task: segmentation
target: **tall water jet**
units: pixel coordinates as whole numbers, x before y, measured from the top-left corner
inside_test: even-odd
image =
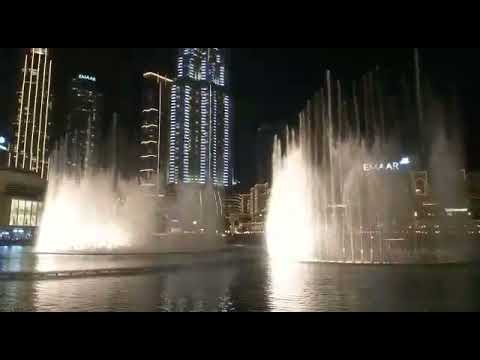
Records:
[[[119,219],[117,211],[118,197],[112,186],[110,174],[90,176],[79,180],[66,176],[58,176],[52,173],[47,195],[36,250],[40,252],[96,251],[110,251],[130,248],[132,244],[132,235]]]
[[[294,138],[294,132],[288,134],[287,149],[288,156],[282,156],[282,146],[278,138],[275,145],[273,160],[274,164],[273,175],[275,181],[271,200],[269,205],[270,211],[267,223],[268,249],[273,258],[277,259],[300,260],[310,259],[314,251],[315,239],[315,225],[311,210],[314,205],[310,196],[311,178],[308,169],[304,166],[305,162],[303,149],[299,146]],[[286,203],[292,211],[284,211]],[[290,245],[295,238],[295,247]],[[289,224],[292,226],[278,226],[281,224]]]
[[[80,162],[72,162],[72,152],[76,148],[69,148],[68,138],[59,143],[50,158],[49,182],[39,234],[36,245],[36,252],[110,252],[138,250],[144,246],[153,231],[154,217],[154,205],[151,199],[145,197],[140,190],[136,181],[128,181],[120,178],[117,163],[117,118],[115,114],[108,161],[110,165],[107,169],[91,169],[84,171],[78,167]]]

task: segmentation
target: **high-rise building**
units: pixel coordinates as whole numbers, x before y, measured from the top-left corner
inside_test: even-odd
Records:
[[[51,124],[52,95],[51,91],[52,63],[49,56],[51,52],[46,48],[27,48],[19,82],[17,115],[13,123],[14,138],[9,157],[9,167],[36,173],[43,178],[48,177],[48,153],[49,131]]]
[[[169,107],[170,85],[173,81],[156,73],[149,72],[144,74],[144,86],[142,100],[141,140],[140,167],[140,179],[141,185],[147,188],[151,188],[155,192],[160,193],[166,180],[166,168],[168,148],[168,119]]]
[[[70,86],[69,109],[67,117],[66,130],[68,157],[67,163],[70,169],[78,174],[83,174],[98,167],[99,162],[100,150],[99,151],[102,123],[102,114],[103,97],[97,88],[96,77],[91,75],[80,74],[72,79]]]
[[[251,188],[250,196],[251,194],[250,205],[250,213],[253,218],[266,215],[268,208],[268,202],[270,195],[269,183],[263,184],[257,184]]]
[[[231,187],[233,179],[233,152],[232,140],[233,124],[232,99],[229,93],[229,86],[225,49],[215,48],[180,48],[177,60],[177,77],[172,88],[168,184],[192,184],[205,185],[209,184],[218,187]]]

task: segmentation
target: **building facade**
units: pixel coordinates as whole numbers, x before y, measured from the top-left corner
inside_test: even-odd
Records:
[[[102,116],[103,98],[102,94],[97,90],[96,76],[80,74],[72,79],[70,86],[69,108],[66,125],[66,135],[68,156],[67,163],[69,170],[81,175],[98,167],[100,154],[100,142],[102,127]]]
[[[265,217],[267,213],[268,209],[268,203],[270,195],[270,191],[269,184],[265,183],[266,184],[257,184],[251,188],[250,197],[251,195],[250,202],[250,214],[252,218]]]
[[[225,196],[224,207],[224,214],[226,218],[230,217],[232,215],[238,215],[242,214],[242,195],[237,193],[230,193]]]
[[[251,211],[251,194],[249,193],[247,194],[241,194],[240,213],[246,215],[246,214],[250,215]]]
[[[0,244],[5,245],[31,243],[36,230],[40,225],[44,199],[47,186],[46,180],[42,179],[33,172],[13,169],[0,169]]]
[[[251,188],[250,193],[227,196],[225,204],[227,219],[229,223],[229,233],[234,236],[244,234],[263,234],[265,231],[265,224],[267,219],[268,205],[270,194],[270,188],[268,183],[263,184],[257,184]]]
[[[9,157],[9,167],[34,173],[43,178],[48,178],[48,152],[49,132],[51,125],[52,95],[51,87],[52,71],[52,61],[50,57],[50,50],[46,48],[27,48],[26,51],[19,81],[17,115],[13,123],[14,138]]]
[[[140,141],[141,146],[140,155],[140,164],[139,175],[141,186],[145,187],[150,192],[155,192],[158,194],[163,191],[166,181],[166,177],[168,146],[168,124],[170,88],[173,81],[156,73],[150,72],[144,74],[144,82],[142,98],[141,130]]]
[[[172,89],[171,102],[170,141],[168,175],[168,183],[174,185],[184,184],[211,185],[218,187],[231,187],[233,179],[233,148],[232,144],[233,122],[232,99],[229,93],[229,84],[226,66],[225,49],[215,48],[180,48],[177,60],[177,76]]]

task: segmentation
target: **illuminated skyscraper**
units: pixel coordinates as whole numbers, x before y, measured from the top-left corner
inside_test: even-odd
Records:
[[[232,107],[232,100],[229,94],[229,84],[226,68],[225,49],[215,48],[180,48],[177,60],[177,78],[172,89],[169,162],[168,180],[169,184],[195,184],[204,185],[209,184],[219,187],[228,187],[232,185],[233,176],[232,157],[232,135],[233,130]]]
[[[37,173],[41,178],[46,178],[48,173],[48,153],[49,129],[51,125],[51,118],[50,114],[52,109],[51,92],[52,62],[49,57],[49,48],[27,48],[19,82],[17,115],[13,123],[14,133],[14,141],[12,145],[9,160],[10,167]]]
[[[173,81],[156,73],[148,72],[144,76],[143,106],[141,128],[140,180],[143,187],[154,189],[157,193],[161,193],[161,188],[165,184],[166,156],[168,149],[167,139],[169,102],[169,89],[170,85]]]
[[[101,134],[101,116],[103,95],[98,92],[96,84],[96,76],[80,74],[72,80],[70,87],[69,108],[66,127],[67,132],[68,156],[68,164],[71,170],[79,174],[83,174],[94,169],[98,166],[99,158],[99,142]]]

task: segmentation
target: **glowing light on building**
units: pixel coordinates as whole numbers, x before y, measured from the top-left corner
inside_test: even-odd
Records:
[[[401,171],[408,168],[412,165],[412,160],[408,157],[403,157],[401,160],[397,161],[388,162],[366,163],[363,164],[363,171],[368,173],[369,172],[377,171],[396,172]]]
[[[96,77],[88,75],[81,74],[77,77],[82,80],[87,80],[92,82],[96,82]]]
[[[8,147],[9,147],[7,143],[7,139],[5,137],[1,136],[0,137],[0,150],[4,151],[8,151]]]
[[[410,165],[411,163],[411,162],[410,158],[406,157],[404,158],[402,158],[401,162],[400,160],[400,165]]]

